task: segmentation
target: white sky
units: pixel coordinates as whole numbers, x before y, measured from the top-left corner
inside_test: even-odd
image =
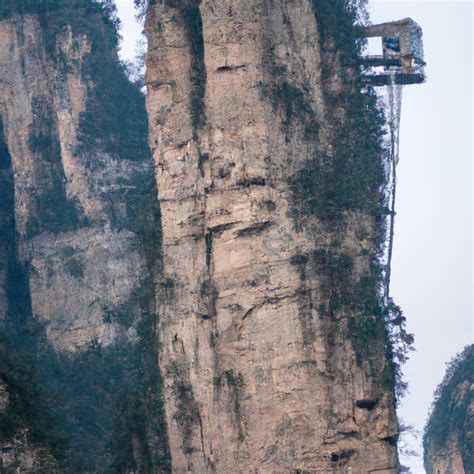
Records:
[[[133,0],[115,0],[118,10],[119,17],[122,23],[122,27],[120,32],[123,38],[121,45],[120,57],[124,60],[133,60],[135,56],[135,49],[137,41],[141,38],[143,29],[142,25],[138,23],[135,17],[135,10]]]
[[[398,170],[397,214],[394,255],[392,266],[392,296],[404,311],[408,321],[409,330],[415,334],[416,351],[405,367],[406,377],[410,384],[410,391],[399,412],[405,421],[422,431],[435,388],[443,378],[446,362],[473,340],[472,285],[473,254],[472,250],[473,224],[472,164],[473,138],[473,49],[472,36],[474,7],[471,1],[447,1],[371,0],[371,21],[375,23],[411,17],[424,29],[424,42],[428,79],[426,84],[405,87],[403,93],[400,153],[401,158]],[[116,0],[123,26],[122,59],[133,59],[137,40],[143,28],[134,19],[133,0]],[[414,474],[424,473],[421,457],[404,462],[410,465]]]

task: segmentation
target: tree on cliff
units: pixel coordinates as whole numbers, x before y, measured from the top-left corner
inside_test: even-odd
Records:
[[[474,345],[469,345],[448,363],[444,379],[436,389],[430,415],[425,428],[423,443],[425,455],[425,468],[428,473],[434,472],[434,467],[439,461],[448,465],[454,461],[454,456],[461,457],[464,468],[464,472],[469,473],[474,472],[474,452],[472,448],[474,441],[474,400],[472,387],[474,383]]]

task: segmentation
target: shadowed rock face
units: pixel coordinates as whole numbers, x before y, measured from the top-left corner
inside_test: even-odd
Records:
[[[467,346],[464,351],[454,358],[449,365],[444,379],[435,392],[435,399],[433,403],[431,415],[425,428],[424,439],[424,460],[427,473],[432,474],[460,474],[474,472],[474,455],[472,447],[474,442],[474,346]]]
[[[45,325],[48,338],[57,350],[73,352],[96,340],[102,345],[109,345],[120,335],[128,337],[116,321],[106,322],[105,308],[111,311],[128,301],[134,289],[138,287],[145,260],[133,246],[138,237],[122,222],[128,220],[125,195],[151,170],[151,163],[143,160],[146,150],[137,150],[135,161],[125,160],[96,146],[87,148],[81,145],[79,122],[94,84],[83,69],[91,50],[91,40],[86,34],[76,34],[72,27],[65,27],[55,35],[53,46],[46,46],[44,30],[37,15],[14,16],[0,23],[0,65],[0,106],[5,138],[11,157],[14,176],[16,230],[19,235],[19,258],[32,264],[29,274],[33,315]],[[79,9],[76,14],[85,14]]]
[[[57,472],[58,465],[47,446],[32,442],[29,432],[26,426],[20,425],[13,429],[11,435],[6,439],[2,436],[0,439],[0,469],[2,473],[33,472]],[[7,386],[4,380],[0,377],[0,414],[3,424],[5,421],[4,416],[9,408],[11,401]]]
[[[339,61],[340,53],[327,33],[329,26],[318,14],[318,2],[270,2],[262,0],[177,2],[169,0],[150,6],[146,28],[149,44],[147,69],[149,137],[155,163],[162,218],[165,284],[160,290],[160,364],[164,379],[164,395],[173,465],[175,472],[353,472],[398,472],[396,441],[398,432],[392,386],[382,381],[387,365],[384,346],[384,332],[373,313],[374,329],[364,353],[357,344],[349,302],[336,304],[335,288],[342,284],[341,295],[370,274],[370,264],[378,250],[370,238],[381,229],[366,207],[351,200],[337,218],[302,212],[307,207],[332,209],[329,195],[321,201],[295,202],[299,189],[289,186],[310,159],[323,154],[336,162],[337,131],[349,118],[344,96],[354,72]],[[328,269],[335,262],[350,262],[340,278]],[[358,177],[343,169],[334,179],[354,180]],[[377,203],[376,189],[367,202]],[[361,296],[351,298],[356,308]]]
[[[160,418],[159,372],[156,367],[157,345],[154,329],[157,320],[153,290],[160,264],[160,222],[152,162],[147,143],[147,121],[144,98],[135,86],[128,81],[117,57],[117,39],[112,11],[92,0],[16,2],[8,0],[0,5],[0,175],[2,198],[0,209],[0,332],[18,352],[5,370],[14,378],[16,357],[28,356],[33,362],[34,383],[47,393],[55,427],[70,440],[65,462],[61,469],[65,472],[102,472],[108,469],[154,469],[160,462],[167,463],[166,428]],[[26,414],[13,417],[29,429]]]

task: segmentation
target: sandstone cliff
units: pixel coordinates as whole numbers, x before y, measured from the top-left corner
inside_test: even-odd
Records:
[[[69,445],[62,469],[74,472],[93,472],[110,469],[138,469],[146,471],[167,462],[166,428],[161,420],[160,379],[157,364],[156,316],[153,289],[160,267],[160,222],[152,162],[147,144],[147,120],[143,96],[127,79],[117,56],[116,20],[112,2],[98,3],[91,0],[8,1],[0,4],[0,63],[1,175],[2,183],[0,245],[0,315],[2,338],[11,341],[18,359],[28,358],[41,393],[47,394],[56,429],[68,439]],[[21,427],[26,420],[19,414],[16,419]],[[7,381],[6,391],[12,390]]]
[[[149,43],[147,77],[150,157],[144,98],[128,80],[117,58],[117,36],[113,2],[86,0],[4,0],[0,6],[0,351],[0,401],[0,434],[3,468],[22,471],[99,472],[238,472],[398,473],[395,386],[401,387],[398,363],[404,358],[396,339],[404,332],[404,318],[398,307],[381,299],[387,169],[383,147],[383,118],[372,91],[360,88],[357,56],[359,44],[355,27],[363,1],[177,0],[151,1],[146,26]]]
[[[393,366],[386,321],[399,311],[394,306],[384,307],[380,297],[381,267],[377,260],[382,247],[385,173],[381,141],[382,119],[377,111],[373,92],[360,90],[357,84],[355,21],[357,2],[238,0],[151,1],[146,24],[149,47],[147,62],[149,138],[155,164],[162,218],[165,285],[159,290],[161,351],[160,364],[164,380],[164,398],[174,472],[398,472]]]
[[[428,474],[465,474],[474,472],[474,346],[470,345],[460,354],[454,358],[448,366],[445,378],[436,391],[431,414],[425,429],[424,440],[425,462],[425,468]]]

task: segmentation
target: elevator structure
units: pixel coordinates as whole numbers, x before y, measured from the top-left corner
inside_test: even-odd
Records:
[[[424,68],[425,64],[424,57],[422,35],[422,28],[409,17],[401,20],[375,25],[364,26],[360,30],[360,36],[367,38],[380,37],[382,44],[382,55],[367,55],[360,58],[361,62],[366,68],[363,78],[365,83],[372,86],[385,86],[393,84],[404,85],[424,83],[426,79]]]

